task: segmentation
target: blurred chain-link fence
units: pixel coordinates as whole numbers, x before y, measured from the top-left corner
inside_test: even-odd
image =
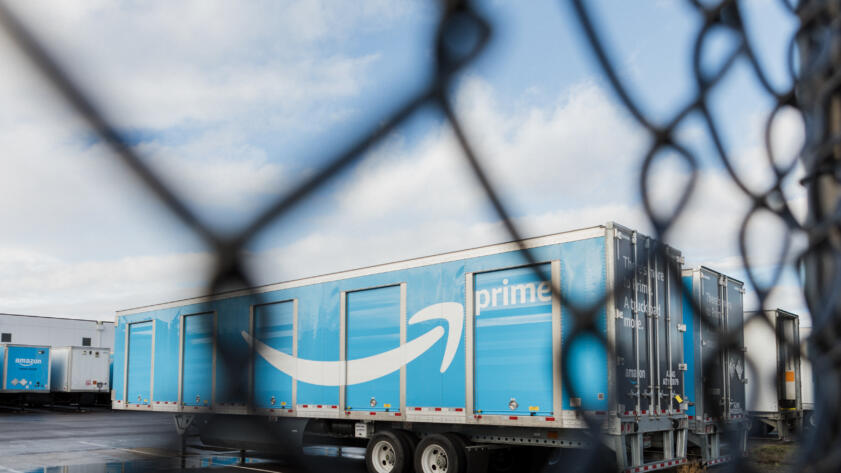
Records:
[[[801,23],[787,50],[778,52],[787,58],[792,86],[787,90],[775,90],[761,65],[746,31],[741,2],[730,0],[714,2],[689,1],[703,23],[687,56],[691,56],[696,90],[693,101],[673,111],[667,120],[654,120],[623,81],[609,50],[607,36],[584,0],[571,0],[572,7],[590,48],[618,99],[650,136],[650,144],[639,160],[639,192],[657,241],[669,243],[670,233],[694,192],[700,161],[675,132],[690,117],[701,117],[721,165],[752,203],[738,233],[727,237],[738,238],[749,282],[763,307],[788,262],[794,260],[795,270],[804,276],[806,295],[815,328],[807,344],[816,382],[816,424],[801,437],[794,471],[838,471],[841,467],[841,362],[836,342],[841,326],[841,206],[841,84],[841,1],[804,0],[795,4],[780,0]],[[4,4],[0,3],[1,24],[39,70],[123,162],[173,213],[215,251],[214,273],[206,275],[211,292],[230,285],[254,287],[243,260],[244,248],[270,225],[282,219],[294,207],[363,157],[366,152],[423,107],[436,106],[452,126],[464,157],[486,197],[505,226],[509,238],[520,242],[522,234],[486,173],[483,160],[472,145],[451,102],[449,90],[455,78],[481,54],[493,32],[491,26],[469,2],[447,1],[443,6],[435,40],[435,69],[421,92],[402,103],[394,103],[387,120],[369,123],[350,147],[324,161],[328,164],[292,186],[291,190],[233,236],[216,232],[185,205],[99,108],[66,73],[33,33]],[[710,109],[709,98],[740,59],[749,63],[757,86],[774,99],[775,105],[766,119],[765,151],[776,182],[765,191],[757,194],[738,173],[722,139],[722,131]],[[809,219],[804,225],[795,218],[783,192],[783,181],[793,173],[796,162],[782,163],[772,152],[772,126],[779,111],[791,107],[799,109],[806,125],[806,143],[798,156],[807,171],[802,183],[808,190]],[[755,215],[770,212],[785,224],[787,230],[770,283],[755,279],[748,256],[747,229]],[[691,173],[686,186],[665,212],[652,205],[650,171],[665,150],[682,160]],[[713,72],[702,67],[701,55],[710,36],[723,29],[735,35],[738,46],[727,52]],[[611,348],[596,325],[596,311],[610,297],[606,293],[601,300],[587,307],[572,307],[576,321],[573,336],[595,335],[612,355]],[[742,349],[740,335],[719,327],[695,302],[695,312],[704,314],[703,323],[720,335],[719,351]],[[604,469],[605,456],[595,448],[577,461],[582,472]],[[218,349],[223,369],[237,371],[246,361],[220,343]],[[791,241],[797,235],[808,236],[808,248],[793,259]],[[752,467],[742,458],[723,468],[741,471]],[[592,436],[599,437],[600,419],[589,419]],[[669,274],[681,288],[680,268],[676,266]],[[520,248],[527,262],[536,263],[527,247]],[[564,376],[564,388],[574,392],[575,384]],[[623,277],[628,282],[635,276],[631,269]],[[665,246],[655,248],[665,258]],[[763,316],[753,323],[770,323]]]

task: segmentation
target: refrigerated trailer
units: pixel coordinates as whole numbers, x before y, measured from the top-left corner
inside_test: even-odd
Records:
[[[71,402],[83,404],[92,404],[104,396],[109,396],[111,387],[109,377],[110,349],[101,347],[75,346],[59,347],[52,349],[51,376],[51,389],[53,400],[61,402]]]
[[[748,313],[749,318],[757,317],[745,329],[746,344],[749,356],[757,372],[757,381],[748,385],[748,410],[755,425],[753,430],[762,435],[773,434],[784,440],[790,440],[794,434],[802,428],[803,420],[801,357],[799,318],[796,314],[779,309]]]
[[[749,422],[747,418],[745,386],[748,382],[745,367],[743,298],[744,283],[710,268],[702,267],[683,269],[683,281],[685,286],[683,311],[685,326],[681,327],[685,331],[684,346],[686,396],[689,431],[690,451],[698,453],[703,464],[713,465],[727,461],[735,455],[746,454]],[[735,344],[725,346],[720,342],[726,333],[734,338]]]
[[[50,387],[50,347],[43,346],[12,344],[1,344],[0,349],[0,367],[2,367],[2,385],[0,385],[0,393],[5,394],[4,398],[33,393],[49,393]]]
[[[464,460],[480,454],[483,446],[594,448],[585,419],[596,418],[604,444],[612,450],[619,468],[646,472],[686,463],[687,415],[681,407],[683,352],[680,253],[630,229],[612,224],[237,291],[117,312],[113,376],[113,409],[174,412],[179,429],[198,425],[203,442],[240,448],[298,448],[305,433],[366,440],[368,470],[381,473],[407,471],[433,472],[444,462],[451,473],[464,471]],[[592,308],[595,333],[576,331],[574,308]],[[519,250],[523,245],[533,257],[531,264]],[[196,424],[196,415],[209,415]]]

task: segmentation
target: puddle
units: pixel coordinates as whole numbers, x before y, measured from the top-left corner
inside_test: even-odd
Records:
[[[79,464],[45,467],[34,469],[27,469],[22,473],[129,473],[168,470],[172,471],[232,467],[240,466],[240,457],[236,455],[189,455],[185,457],[165,457],[120,461],[114,461],[95,464]],[[366,448],[354,447],[320,446],[308,446],[303,449],[305,455],[310,458],[343,459],[355,461],[364,461]],[[245,459],[245,465],[254,465],[267,464],[266,471],[271,471],[268,463],[276,463],[277,459],[268,459],[249,457]],[[284,472],[286,467],[281,466]]]
[[[144,460],[135,460],[120,462],[108,462],[100,464],[88,464],[53,466],[27,470],[23,473],[128,473],[167,470],[196,469],[206,469],[236,465],[240,465],[240,458],[236,456],[213,455],[211,456],[194,456],[166,458],[160,458]],[[254,458],[246,458],[245,464],[258,464],[265,463],[269,460]]]
[[[309,456],[352,459],[355,460],[365,460],[365,448],[359,447],[348,447],[326,446],[307,446],[303,448],[304,454]]]

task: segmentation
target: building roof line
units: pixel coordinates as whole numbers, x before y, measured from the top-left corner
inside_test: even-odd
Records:
[[[113,324],[113,321],[102,321],[94,319],[87,319],[66,317],[50,316],[46,316],[26,314],[20,314],[4,313],[0,312],[0,316],[28,317],[40,319],[54,319],[63,320],[80,321],[87,322],[104,323]]]

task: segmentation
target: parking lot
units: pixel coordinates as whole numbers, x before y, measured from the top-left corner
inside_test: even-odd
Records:
[[[198,439],[190,438],[184,456],[180,452],[180,441],[169,414],[93,409],[80,412],[72,410],[30,409],[23,412],[0,411],[0,472],[77,472],[82,473],[152,471],[227,471],[234,472],[255,471],[293,473],[312,471],[334,471],[365,472],[360,449],[342,449],[323,447],[307,448],[308,455],[293,462],[275,458],[240,457],[240,452],[202,448]]]

